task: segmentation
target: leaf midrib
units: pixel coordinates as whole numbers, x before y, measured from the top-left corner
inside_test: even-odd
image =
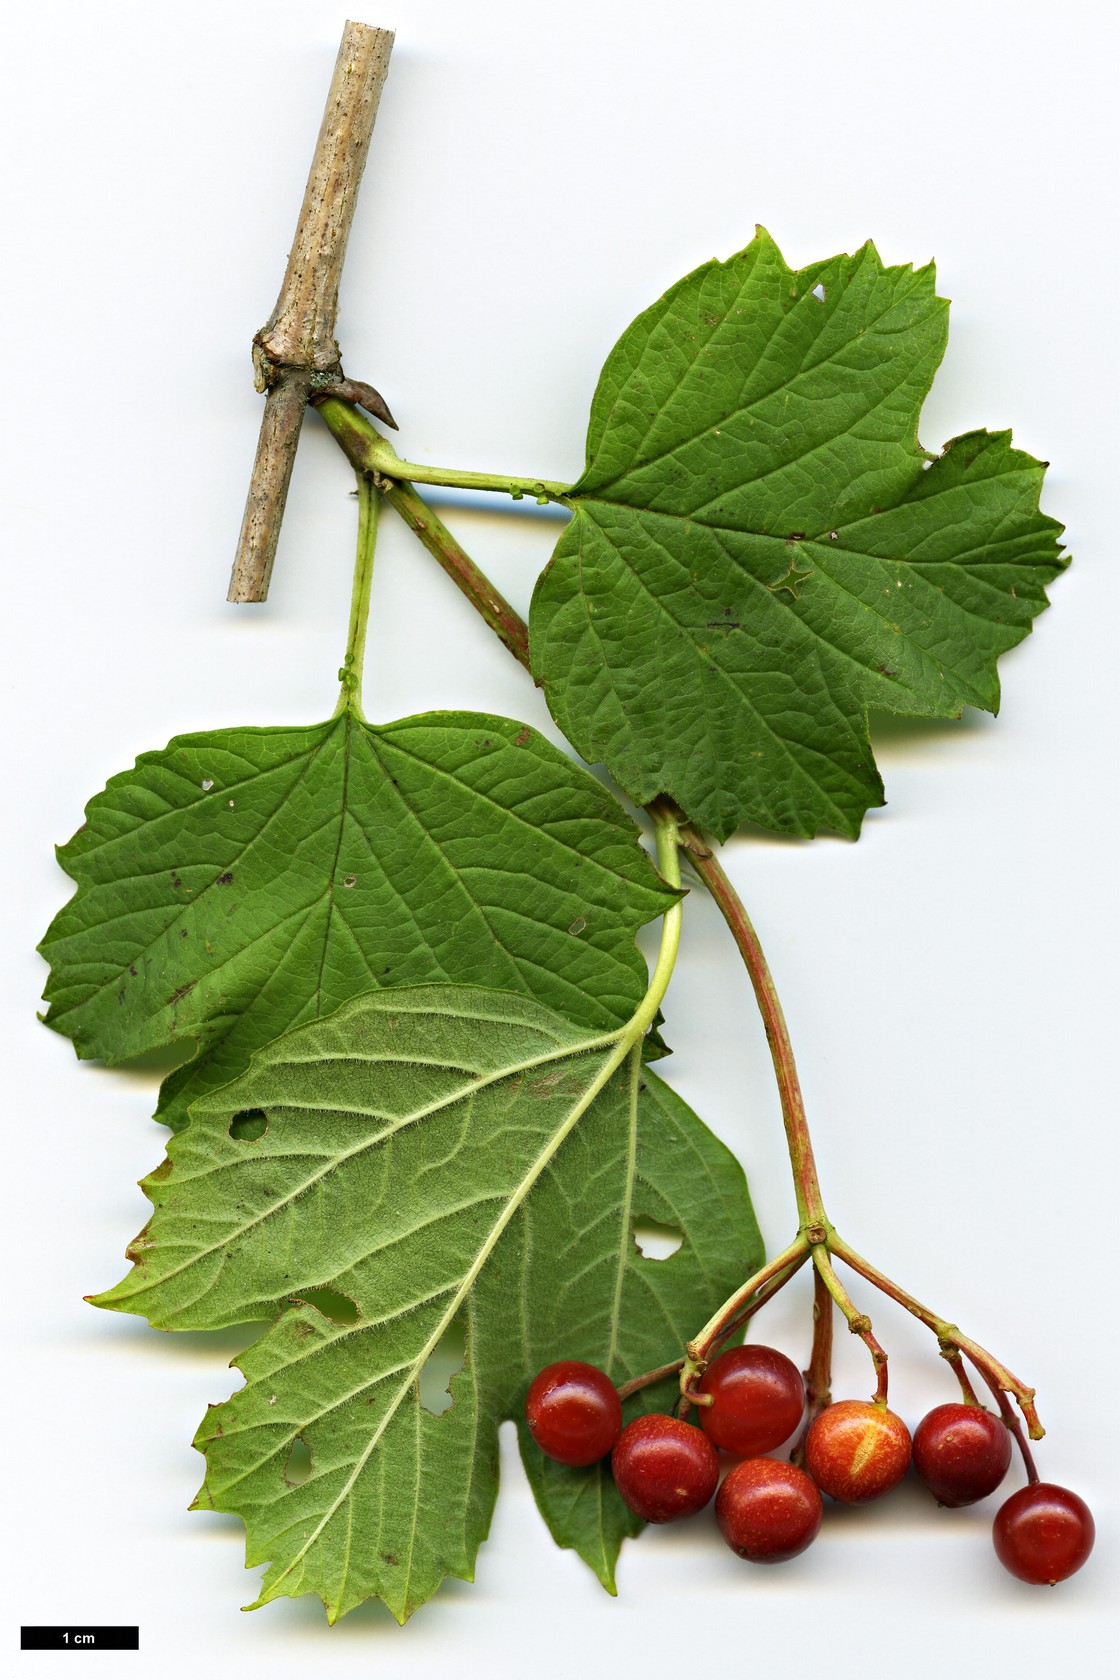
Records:
[[[601,1070],[539,1153],[504,1206],[455,1293],[447,1310],[412,1363],[410,1375],[399,1387],[391,1403],[340,1492],[300,1548],[270,1586],[270,1597],[278,1584],[289,1576],[307,1554],[349,1495],[420,1371],[472,1289],[482,1269],[508,1224],[579,1119],[595,1099],[622,1059],[616,1052],[607,1057]],[[630,1036],[624,1028],[617,1038],[625,1054]]]

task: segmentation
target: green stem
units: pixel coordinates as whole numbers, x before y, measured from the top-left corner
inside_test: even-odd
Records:
[[[383,436],[350,405],[334,397],[325,397],[316,405],[323,419],[353,462],[363,471],[396,481],[402,480],[449,487],[505,493],[517,501],[528,495],[540,503],[556,502],[563,505],[572,487],[562,482],[427,466],[402,460]]]
[[[635,1038],[643,1035],[653,1023],[665,995],[678,955],[682,922],[682,903],[679,898],[663,916],[659,951],[646,995],[630,1024]],[[653,814],[655,833],[656,857],[661,875],[669,886],[679,890],[681,885],[678,823],[673,813],[654,809]]]
[[[339,675],[341,691],[335,716],[348,710],[364,722],[362,707],[362,682],[377,529],[378,494],[371,479],[360,471],[357,475],[359,512],[355,562],[346,653]]]

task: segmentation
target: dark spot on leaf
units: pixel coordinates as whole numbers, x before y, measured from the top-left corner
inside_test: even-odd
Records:
[[[188,937],[188,929],[184,928],[180,930],[180,937],[184,938]]]
[[[382,1554],[384,1562],[391,1567],[396,1567],[399,1563],[399,1558],[397,1554],[392,1552],[386,1552]]]
[[[228,1129],[229,1136],[240,1141],[256,1141],[267,1131],[268,1121],[267,1114],[260,1108],[240,1110],[232,1117]]]
[[[215,884],[220,885],[226,885],[231,884],[233,880],[233,873],[228,871],[217,877]]]
[[[192,991],[197,982],[196,980],[191,980],[174,992],[167,1000],[167,1006],[174,1006]]]
[[[515,745],[520,746],[527,744],[531,737],[531,730],[528,725],[524,725],[515,739]]]
[[[137,971],[134,966],[130,966],[129,972],[132,977],[137,977]]]
[[[174,888],[180,888],[182,884],[180,877],[174,875],[172,884]]]

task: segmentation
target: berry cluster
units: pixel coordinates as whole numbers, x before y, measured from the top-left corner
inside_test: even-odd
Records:
[[[603,1370],[579,1361],[563,1360],[541,1370],[529,1388],[526,1411],[529,1430],[543,1453],[565,1465],[586,1466],[610,1455],[613,1478],[624,1502],[645,1521],[663,1523],[694,1515],[716,1497],[715,1516],[726,1543],[738,1556],[756,1563],[777,1563],[799,1555],[815,1539],[823,1520],[822,1492],[847,1504],[861,1504],[879,1498],[898,1484],[913,1461],[917,1474],[941,1505],[959,1508],[994,1492],[1010,1468],[1012,1437],[1003,1420],[977,1404],[945,1404],[932,1409],[912,1436],[904,1422],[881,1402],[843,1401],[824,1407],[799,1438],[794,1454],[805,1466],[768,1456],[796,1433],[805,1409],[805,1383],[793,1362],[773,1348],[752,1345],[724,1350],[705,1369],[692,1397],[699,1410],[701,1427],[664,1413],[641,1414],[623,1427],[620,1394]],[[1052,1585],[1076,1572],[1089,1557],[1094,1538],[1094,1521],[1084,1501],[1067,1489],[1035,1481],[1006,1500],[995,1517],[993,1537],[998,1560],[1019,1580]],[[718,1447],[739,1459],[719,1485]]]

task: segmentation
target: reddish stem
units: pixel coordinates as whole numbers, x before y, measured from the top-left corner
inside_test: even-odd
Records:
[[[677,1373],[684,1364],[685,1360],[681,1358],[633,1378],[617,1388],[619,1399],[623,1401],[642,1389]]]
[[[807,1255],[803,1255],[761,1289],[751,1301],[724,1324],[717,1333],[708,1338],[707,1354],[714,1354],[783,1288],[805,1262]]]
[[[1021,1454],[1029,1485],[1038,1484],[1040,1479],[1030,1447],[1024,1434],[1020,1420],[1011,1406],[1003,1389],[999,1384],[979,1363],[977,1367],[981,1376],[995,1397],[1004,1422],[1014,1438]]]
[[[712,850],[694,828],[682,827],[682,840],[692,866],[719,907],[743,959],[763,1021],[777,1083],[801,1227],[827,1226],[804,1103],[788,1028],[769,966],[746,908]]]
[[[809,1246],[800,1235],[789,1247],[759,1270],[725,1301],[694,1339],[687,1344],[686,1372],[682,1377],[682,1389],[694,1376],[702,1373],[712,1348],[721,1343],[763,1303],[762,1299],[754,1300],[765,1289],[767,1300],[792,1277],[809,1256]]]
[[[979,1344],[962,1334],[958,1327],[939,1317],[862,1257],[833,1232],[830,1242],[831,1251],[883,1293],[901,1305],[934,1332],[942,1346],[954,1347],[967,1356],[977,1368],[989,1386],[1013,1394],[1027,1423],[1031,1439],[1040,1439],[1045,1433],[1034,1406],[1035,1391],[1024,1384],[1005,1366]]]
[[[797,1465],[803,1465],[805,1439],[813,1422],[831,1402],[831,1374],[833,1343],[833,1299],[819,1271],[814,1267],[813,1339],[809,1365],[804,1373],[806,1388],[806,1410],[803,1423],[789,1457]]]
[[[948,1362],[956,1377],[961,1389],[963,1402],[967,1405],[980,1406],[981,1403],[970,1380],[959,1350],[955,1345],[942,1343],[940,1350],[942,1357]]]

